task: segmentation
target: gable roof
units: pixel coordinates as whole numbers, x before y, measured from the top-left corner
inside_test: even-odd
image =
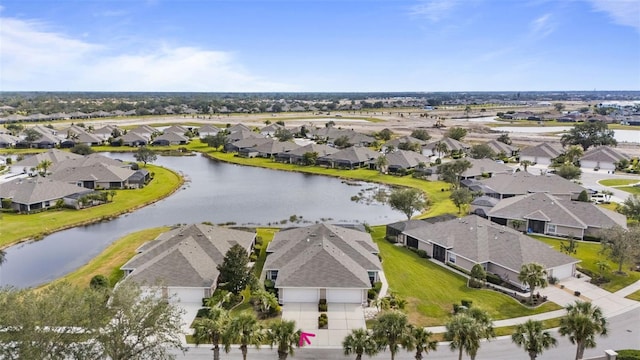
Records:
[[[222,130],[218,127],[212,125],[206,124],[204,125],[198,129],[198,132],[201,134],[216,134]]]
[[[545,142],[537,145],[520,150],[520,156],[539,157],[550,158],[552,159],[557,157],[564,152],[562,148],[556,145]]]
[[[490,210],[487,215],[490,217],[497,217],[511,219],[527,219],[547,221],[553,224],[585,229],[589,227],[602,228],[608,228],[618,225],[626,229],[626,216],[595,205],[589,202],[583,202],[559,199],[551,195],[544,193],[536,193],[503,199]]]
[[[123,161],[110,158],[98,153],[94,153],[78,158],[69,159],[61,161],[53,165],[50,170],[53,173],[59,170],[71,167],[76,168],[95,165],[96,164],[110,165],[115,167],[130,168],[130,164],[124,163]]]
[[[65,167],[57,170],[50,175],[53,179],[67,182],[86,181],[113,182],[122,182],[126,180],[136,172],[129,168],[125,168],[101,163],[95,163],[87,166],[73,167]]]
[[[494,139],[486,143],[485,144],[490,148],[497,154],[503,153],[509,155],[514,152],[519,150],[519,148],[514,146],[503,143]]]
[[[154,142],[159,141],[163,141],[161,140],[172,142],[188,142],[189,140],[187,137],[177,132],[165,131],[164,133],[158,136],[154,139]]]
[[[490,178],[479,180],[484,185],[500,194],[509,194],[521,195],[529,193],[546,192],[555,195],[566,195],[577,194],[586,189],[581,186],[554,174],[538,175],[531,174],[527,172],[520,171],[509,174],[496,174]]]
[[[11,166],[20,167],[35,167],[44,160],[49,160],[54,165],[62,161],[72,159],[80,159],[84,157],[77,154],[56,149],[50,149],[50,150],[27,157],[21,161],[15,163]]]
[[[314,152],[318,153],[318,157],[322,157],[328,155],[338,152],[339,150],[333,147],[323,144],[310,143],[310,144],[294,149],[287,153],[294,156],[304,156],[305,153],[310,152]]]
[[[512,270],[518,272],[523,264],[534,262],[544,265],[546,269],[579,262],[580,261],[554,250],[546,244],[505,226],[499,225],[475,215],[470,215],[462,218],[431,224],[427,224],[421,228],[406,230],[405,234],[418,239],[435,243],[448,249],[454,253],[477,263],[491,262]]]
[[[367,271],[377,271],[383,269],[377,256],[378,248],[368,233],[328,224],[318,224],[301,228],[295,228],[278,232],[267,248],[268,255],[264,266],[264,270],[278,270],[278,276],[276,282],[276,287],[303,287],[370,288],[370,283]]]
[[[159,132],[158,129],[156,129],[147,125],[141,125],[131,130],[130,129],[129,133],[133,132],[141,135],[145,135],[149,134],[149,135],[154,133]]]
[[[629,156],[618,151],[610,147],[606,146],[601,146],[589,150],[583,154],[579,161],[587,161],[606,162],[615,163],[623,159],[630,160]]]
[[[320,158],[325,160],[342,161],[353,163],[352,164],[374,160],[383,155],[368,148],[358,147],[350,147],[328,155]]]
[[[260,153],[267,154],[274,154],[282,152],[287,152],[291,150],[299,148],[300,146],[292,142],[286,141],[282,142],[277,140],[271,140],[273,141],[266,142],[258,145],[250,149]]]
[[[416,143],[422,146],[427,144],[427,142],[410,136],[404,136],[397,138],[388,141],[382,146],[386,147],[393,146],[394,148],[398,148],[401,143]]]
[[[238,244],[249,250],[255,238],[255,233],[201,224],[193,224],[180,227],[162,234],[156,239],[145,244],[138,249],[139,253],[133,258],[120,268],[124,270],[134,270],[127,278],[139,283],[144,283],[152,285],[160,281],[166,286],[197,287],[212,287],[216,283],[219,273],[216,266],[222,263],[227,252],[233,245]]]

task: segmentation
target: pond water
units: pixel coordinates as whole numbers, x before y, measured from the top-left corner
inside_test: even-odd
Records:
[[[525,127],[503,126],[493,128],[494,130],[512,133],[539,134],[562,132],[567,131],[573,127],[569,126],[557,126]],[[640,143],[640,129],[636,130],[622,129],[614,129],[614,138],[619,142]]]
[[[75,228],[55,233],[41,240],[19,244],[7,249],[6,261],[0,268],[0,284],[21,287],[36,286],[62,276],[76,269],[97,255],[113,241],[129,233],[158,226],[208,221],[216,224],[233,222],[238,225],[257,226],[293,226],[288,220],[294,215],[300,220],[298,226],[316,222],[385,224],[403,219],[403,215],[380,203],[367,204],[351,201],[352,197],[367,189],[378,189],[380,185],[360,182],[346,184],[337,178],[241,166],[211,160],[198,155],[186,157],[159,157],[156,164],[182,172],[189,180],[178,192],[161,201],[110,221]],[[110,156],[128,161],[133,159],[131,154],[110,154]]]

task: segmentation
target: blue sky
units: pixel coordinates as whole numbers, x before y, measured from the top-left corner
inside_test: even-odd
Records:
[[[222,91],[243,92],[266,91],[518,91],[574,90],[640,90],[640,0],[498,0],[356,0],[222,1],[214,0],[3,0],[0,4],[0,90],[43,91]]]

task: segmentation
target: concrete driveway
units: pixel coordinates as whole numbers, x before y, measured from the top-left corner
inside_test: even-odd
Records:
[[[341,303],[329,304],[327,313],[328,321],[328,329],[318,329],[318,318],[320,314],[317,303],[291,303],[283,306],[282,315],[282,320],[292,320],[296,321],[296,325],[304,332],[315,334],[317,336],[310,338],[312,344],[307,346],[312,347],[341,347],[342,342],[347,335],[354,329],[361,328],[366,328],[363,306],[356,304],[345,304]]]

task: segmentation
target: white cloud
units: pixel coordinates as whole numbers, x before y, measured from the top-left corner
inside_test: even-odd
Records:
[[[548,13],[535,19],[530,23],[530,27],[532,35],[538,37],[545,37],[551,34],[555,29],[555,25],[552,19],[552,15]]]
[[[87,91],[295,91],[293,86],[282,83],[269,81],[254,75],[237,63],[233,53],[192,47],[163,45],[134,52],[128,52],[102,44],[94,44],[49,30],[45,24],[9,18],[1,18],[0,37],[2,41],[0,48],[0,90],[29,90],[52,91],[60,90]]]
[[[634,27],[636,30],[640,31],[640,2],[637,0],[591,0],[591,4],[596,11],[605,12],[611,17],[614,22],[621,25]]]
[[[410,15],[423,17],[433,22],[437,22],[447,17],[453,10],[458,4],[458,0],[424,0],[419,3],[411,7]]]

